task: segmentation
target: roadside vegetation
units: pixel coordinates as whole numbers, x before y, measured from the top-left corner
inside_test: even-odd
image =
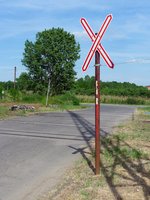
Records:
[[[101,103],[113,104],[146,105],[150,105],[150,91],[145,87],[129,83],[107,82],[101,82]],[[15,101],[26,103],[38,103],[43,105],[46,105],[47,88],[40,90],[34,91],[30,85],[30,83],[27,84],[27,80],[22,79],[22,74],[17,80],[16,84],[16,88],[14,90],[14,83],[10,81],[6,82],[0,82],[0,102],[17,102]],[[82,103],[94,103],[95,99],[95,88],[94,90],[95,84],[94,77],[85,76],[85,78],[81,78],[75,81],[72,89],[66,90],[56,91],[51,93],[51,89],[49,92],[47,105],[54,104],[65,104],[67,98],[72,99],[74,105]],[[36,86],[40,88],[43,86]],[[55,86],[58,87],[60,86]]]
[[[114,82],[105,82],[101,81],[100,83],[101,93],[101,103],[120,104],[127,104],[146,105],[150,105],[150,92],[147,88],[142,86],[138,86],[135,84],[129,83],[127,82],[121,83],[113,81]],[[95,81],[94,77],[89,77],[88,75],[83,78],[81,78],[76,81],[75,88],[75,92],[78,96],[81,102],[86,102],[93,103],[94,101],[94,97],[95,91],[94,86],[95,88]]]
[[[65,94],[54,96],[49,97],[48,105],[47,107],[45,106],[46,98],[45,96],[42,96],[38,94],[30,94],[28,95],[20,94],[15,101],[13,98],[13,96],[9,96],[11,95],[9,93],[6,97],[5,95],[5,99],[0,100],[0,119],[2,119],[13,116],[21,116],[30,115],[39,112],[51,112],[55,111],[74,110],[87,108],[87,106],[83,104],[80,104],[79,99],[73,94],[69,92],[66,92]],[[21,107],[25,107],[25,105],[29,107],[34,107],[34,109],[30,110],[24,109],[12,111],[11,108],[11,107],[15,105],[21,105]]]
[[[54,28],[42,31],[37,33],[34,41],[25,40],[22,62],[26,69],[26,72],[21,73],[19,77],[14,81],[0,82],[0,105],[7,106],[8,103],[12,104],[32,104],[36,109],[36,111],[41,110],[49,111],[54,110],[76,109],[83,107],[80,103],[94,103],[95,89],[95,80],[93,76],[89,76],[87,75],[83,78],[76,79],[76,73],[74,69],[76,61],[80,58],[80,45],[76,41],[74,35],[60,28]],[[146,105],[150,105],[150,91],[145,87],[125,82],[124,83],[110,82],[106,82],[100,81],[101,91],[101,103],[116,104],[127,104]],[[9,115],[8,108],[1,108],[1,112]]]
[[[64,180],[56,187],[44,198],[41,200],[77,200],[105,200],[109,199],[138,200],[148,200],[150,197],[150,150],[149,152],[150,144],[150,116],[148,112],[150,111],[150,107],[145,108],[141,108],[137,110],[132,120],[125,123],[115,128],[113,134],[105,138],[101,138],[101,171],[100,175],[96,176],[94,174],[94,142],[88,143],[87,149],[84,147],[77,150],[82,155],[82,159],[76,162],[74,166],[66,172]]]
[[[80,79],[75,81],[74,86],[72,90],[64,91],[60,93],[53,95],[49,93],[47,101],[46,102],[47,93],[43,91],[43,92],[39,91],[35,92],[31,90],[27,90],[24,88],[18,89],[22,87],[19,85],[21,81],[16,82],[16,87],[14,90],[14,83],[10,81],[6,82],[0,82],[0,103],[1,109],[0,114],[0,118],[3,118],[5,116],[18,115],[22,115],[31,114],[31,112],[25,111],[18,111],[13,113],[9,111],[9,108],[14,105],[30,105],[35,107],[35,112],[43,112],[63,110],[78,109],[87,107],[83,104],[90,103],[94,103],[95,99],[94,92],[94,77],[86,77],[80,80]],[[135,84],[125,83],[119,83],[115,82],[107,83],[101,82],[101,97],[100,99],[101,103],[112,104],[118,104],[141,105],[150,105],[150,92],[147,88],[140,86],[136,86]],[[122,93],[119,92],[122,90],[117,88],[124,88]],[[106,87],[108,92],[106,94]]]

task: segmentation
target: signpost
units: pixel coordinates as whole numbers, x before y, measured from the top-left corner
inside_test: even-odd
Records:
[[[108,67],[112,68],[115,66],[114,65],[108,54],[100,43],[103,36],[106,30],[112,19],[112,15],[107,15],[102,25],[98,34],[94,34],[94,33],[88,23],[87,23],[86,19],[82,18],[81,19],[81,23],[83,27],[89,36],[93,43],[86,58],[82,67],[82,71],[86,71],[91,61],[94,54],[95,52],[95,173],[96,175],[100,173],[100,54],[108,66]]]

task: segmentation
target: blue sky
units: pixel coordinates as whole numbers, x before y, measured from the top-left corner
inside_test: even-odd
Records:
[[[105,62],[101,59],[101,81],[107,81],[130,82],[140,85],[150,85],[150,1],[146,0],[116,0],[112,1],[104,0],[57,0],[54,1],[50,0],[28,0],[24,1],[18,0],[0,0],[0,70],[0,81],[13,80],[13,70],[15,65],[17,68],[17,78],[21,72],[25,71],[25,67],[21,63],[25,40],[30,40],[34,41],[36,33],[54,27],[60,27],[76,35],[75,36],[78,43],[79,42],[81,46],[81,58],[77,61],[75,69],[77,73],[77,77],[83,77],[86,75],[94,75],[94,60],[92,60],[91,64],[86,72],[82,72],[82,64],[92,44],[80,23],[80,18],[83,17],[88,21],[94,32],[98,32],[107,14],[113,14],[113,20],[109,26],[101,42],[115,64],[115,68],[111,69],[105,66]]]

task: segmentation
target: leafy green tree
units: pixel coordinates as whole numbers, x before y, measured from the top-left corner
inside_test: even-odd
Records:
[[[32,88],[35,92],[38,90],[42,91],[44,86],[46,88],[49,81],[50,85],[50,94],[59,94],[63,92],[71,89],[74,83],[76,74],[74,70],[75,63],[77,59],[79,59],[80,46],[75,40],[74,35],[67,32],[60,28],[51,28],[53,29],[46,30],[42,32],[37,33],[35,43],[28,40],[25,42],[25,46],[22,63],[27,67],[28,72],[29,76],[32,81]]]
[[[4,83],[4,88],[5,90],[9,90],[13,88],[14,88],[14,82],[12,81],[8,81]]]
[[[32,88],[32,81],[31,81],[29,76],[28,73],[24,72],[23,73],[22,72],[17,80],[17,86],[19,90],[26,90],[30,89],[31,86]]]
[[[147,88],[142,86],[138,86],[135,84],[127,82],[121,83],[115,81],[111,82],[102,82],[101,80],[100,84],[101,92],[102,95],[121,96],[138,97],[145,97],[149,98],[150,96],[150,92]],[[83,78],[79,78],[81,79],[76,80],[76,87],[75,91],[77,94],[94,95],[95,93],[95,81],[94,77],[90,77],[87,75]],[[130,98],[129,101],[131,100]]]
[[[2,99],[2,92],[3,90],[0,83],[0,99]]]
[[[91,77],[87,75],[83,78],[81,78],[76,81],[76,90],[75,90],[77,94],[81,94],[92,95],[95,93],[95,78],[93,76]]]
[[[9,92],[9,93],[14,101],[19,100],[20,95],[18,90],[13,88],[14,89],[10,89]]]

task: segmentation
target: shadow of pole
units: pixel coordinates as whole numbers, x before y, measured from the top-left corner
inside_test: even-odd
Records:
[[[78,114],[71,111],[68,111],[68,112],[72,118],[78,130],[81,134],[89,149],[92,155],[96,152],[95,151],[93,147],[92,146],[90,141],[95,137],[95,134],[94,125],[92,124],[88,121]],[[92,163],[86,155],[84,151],[84,148],[77,148],[70,146],[69,147],[75,150],[77,151],[73,153],[80,153],[85,160],[87,161],[87,163],[94,173],[95,173],[95,168]]]
[[[67,146],[75,150],[76,151],[71,154],[75,154],[80,153],[85,161],[86,161],[89,167],[93,172],[94,174],[95,172],[95,168],[92,163],[90,159],[85,155],[88,154],[92,154],[88,152],[86,152],[83,150],[87,148],[86,147],[82,148],[76,148],[71,146]]]
[[[115,199],[119,200],[123,200],[123,199],[117,190],[113,182],[112,176],[113,175],[109,176],[109,172],[108,171],[103,164],[102,160],[101,163],[101,168],[103,173],[105,177],[109,187],[112,192],[113,196],[114,194]]]
[[[121,149],[121,142],[125,142],[120,140],[120,138],[116,138],[116,144],[113,144],[113,141],[110,141],[108,145],[103,138],[101,141],[103,147],[110,153],[114,160],[112,165],[108,167],[105,166],[101,159],[101,169],[106,179],[108,185],[112,193],[117,200],[122,200],[123,198],[119,192],[117,188],[120,185],[115,184],[114,181],[114,176],[117,165],[121,165],[130,177],[122,175],[117,174],[124,179],[125,179],[129,180],[133,182],[132,186],[139,186],[141,187],[143,191],[143,195],[145,200],[149,200],[150,194],[150,186],[148,186],[146,182],[141,175],[150,177],[149,176],[148,172],[146,172],[143,168],[142,163],[140,159],[138,160],[138,164],[133,163],[132,160],[125,156],[121,151],[117,152],[114,151],[114,149]],[[72,118],[76,126],[81,134],[87,145],[87,146],[90,150],[91,154],[93,154],[94,150],[91,144],[91,139],[94,139],[95,135],[94,125],[92,124],[81,116],[71,111],[68,111]],[[88,153],[84,151],[86,147],[84,148],[77,148],[70,146],[68,146],[76,151],[72,154],[79,153],[80,153],[85,160],[86,160],[88,165],[93,172],[95,172],[95,168],[92,164],[92,163],[86,155]],[[102,129],[100,129],[102,138],[106,137],[109,133]],[[135,173],[139,172],[137,170],[139,166],[142,168],[140,170],[141,176]],[[129,186],[131,185],[125,185],[125,187]]]
[[[143,191],[143,195],[145,200],[149,200],[150,196],[150,187],[143,178],[143,175],[145,175],[145,169],[143,169],[143,165],[141,165],[141,161],[142,160],[138,159],[138,164],[136,165],[127,157],[123,154],[121,150],[120,140],[118,137],[117,142],[115,146],[111,140],[109,143],[109,145],[103,140],[102,144],[104,147],[111,155],[114,159],[114,161],[111,167],[111,170],[109,171],[110,175],[109,176],[108,171],[105,166],[102,166],[102,169],[105,177],[110,188],[114,195],[114,197],[120,200],[122,198],[119,194],[117,190],[117,184],[116,186],[113,182],[113,178],[115,171],[116,166],[119,164],[125,169],[128,174],[128,175],[132,177],[132,181],[137,183],[136,185],[140,186],[141,187]],[[137,166],[141,166],[141,168],[138,172],[139,173],[141,173],[141,176],[137,174],[137,170]],[[116,152],[114,151],[115,149],[116,148],[121,151]],[[126,186],[128,186],[127,184]],[[124,178],[125,180],[125,177]]]

